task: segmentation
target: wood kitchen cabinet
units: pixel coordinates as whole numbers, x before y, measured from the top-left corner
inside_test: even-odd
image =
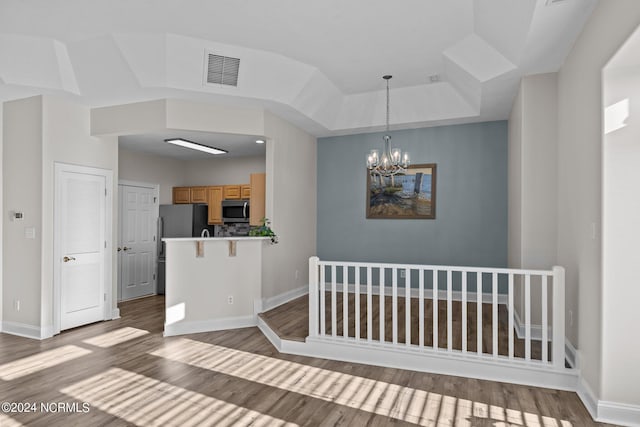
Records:
[[[191,187],[173,187],[173,204],[187,204],[191,203]]]
[[[251,188],[250,184],[248,185],[241,185],[241,199],[250,199],[251,192]]]
[[[208,210],[208,224],[223,224],[222,214],[223,186],[210,186],[205,188],[207,192]]]
[[[203,186],[200,186],[196,187],[190,187],[191,191],[190,196],[190,203],[208,203],[208,193],[207,191],[208,187]]]
[[[241,197],[241,186],[239,185],[226,185],[224,186],[223,187],[223,196],[224,200],[229,200],[240,199]]]
[[[262,218],[265,217],[265,204],[266,182],[266,173],[257,173],[253,174],[250,174],[250,226],[257,226],[262,225]]]

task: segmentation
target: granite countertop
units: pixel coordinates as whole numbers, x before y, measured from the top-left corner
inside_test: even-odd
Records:
[[[163,238],[162,240],[166,242],[179,241],[232,241],[257,240],[265,240],[270,239],[270,237],[256,236],[233,236],[231,237],[194,237],[172,238]]]

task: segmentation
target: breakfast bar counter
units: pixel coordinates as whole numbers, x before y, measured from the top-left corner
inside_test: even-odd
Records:
[[[269,238],[261,237],[215,237],[213,238],[165,238],[166,254],[166,278],[165,301],[166,312],[164,332],[165,336],[256,326],[256,317],[262,296],[262,249],[269,244]]]

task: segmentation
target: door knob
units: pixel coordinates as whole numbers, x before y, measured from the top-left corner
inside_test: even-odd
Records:
[[[118,247],[117,250],[119,252],[123,249],[120,247]]]
[[[75,257],[64,256],[63,260],[64,262],[68,262],[73,260],[77,260],[76,259]]]
[[[125,246],[124,248],[123,246],[123,250],[126,251],[132,248],[129,248]]]

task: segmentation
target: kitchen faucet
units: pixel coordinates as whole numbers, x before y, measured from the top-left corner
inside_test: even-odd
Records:
[[[210,237],[210,234],[208,229],[204,228],[201,233],[201,237],[208,237],[206,238]]]

